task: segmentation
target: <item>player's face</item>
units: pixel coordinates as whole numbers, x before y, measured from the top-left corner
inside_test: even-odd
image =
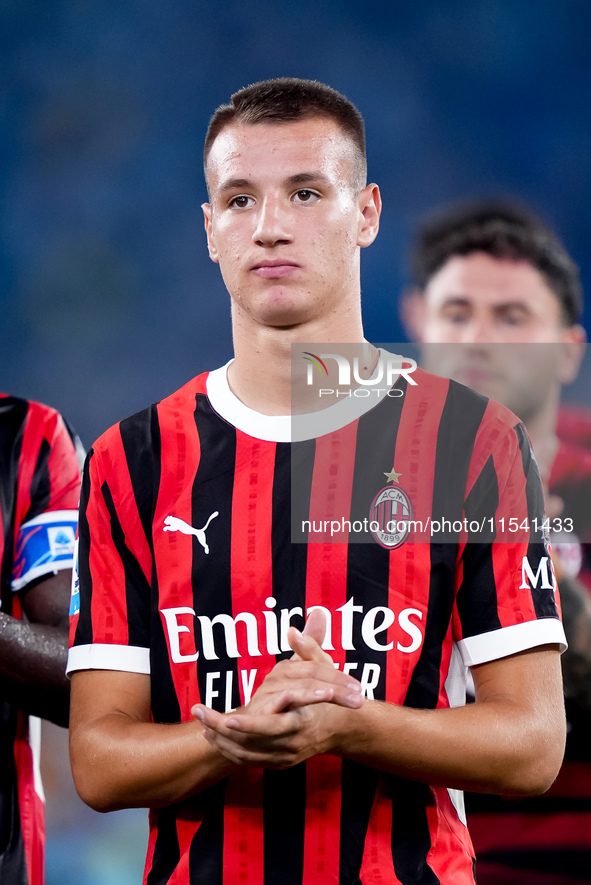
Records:
[[[354,153],[351,142],[334,120],[316,117],[290,123],[245,125],[236,123],[224,128],[212,145],[207,166],[211,203],[203,205],[210,257],[218,263],[236,311],[258,325],[284,327],[327,318],[349,309],[359,300],[359,248],[370,244],[377,234],[380,204],[378,187],[370,185],[359,193],[353,185]]]
[[[424,293],[421,338],[426,343],[464,345],[464,346],[424,348],[425,366],[438,373],[451,377],[506,405],[527,422],[543,405],[549,390],[573,376],[572,353],[563,347],[565,343],[578,340],[579,327],[564,327],[558,300],[541,275],[529,262],[495,258],[485,253],[475,252],[464,256],[453,256],[431,280]]]

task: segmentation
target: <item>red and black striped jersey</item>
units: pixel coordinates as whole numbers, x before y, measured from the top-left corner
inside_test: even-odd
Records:
[[[42,404],[0,394],[0,559],[1,567],[0,602],[2,612],[17,618],[21,617],[20,594],[25,593],[30,584],[63,568],[72,568],[80,483],[80,466],[73,435],[58,412]],[[43,794],[38,771],[40,730],[38,719],[28,717],[0,697],[0,883],[8,885],[42,885],[44,878],[44,833]]]
[[[302,627],[305,613],[320,606],[328,619],[324,644],[337,665],[359,678],[368,698],[434,710],[463,702],[467,667],[545,643],[565,641],[554,597],[554,578],[543,534],[528,530],[514,536],[497,529],[499,519],[543,522],[543,499],[537,470],[524,429],[510,412],[454,382],[418,371],[416,387],[399,378],[395,391],[370,407],[368,399],[336,407],[348,420],[320,437],[293,441],[290,417],[269,417],[250,411],[229,391],[224,368],[196,378],[167,399],[107,430],[90,452],[83,482],[79,537],[79,592],[73,597],[69,670],[104,668],[151,674],[152,718],[158,722],[189,721],[191,706],[199,701],[225,712],[246,704],[276,661],[290,653],[286,633],[290,624]],[[322,754],[286,771],[244,769],[184,802],[151,812],[151,831],[144,882],[148,884],[194,882],[300,885],[473,882],[473,864],[461,793],[386,774],[347,759]]]

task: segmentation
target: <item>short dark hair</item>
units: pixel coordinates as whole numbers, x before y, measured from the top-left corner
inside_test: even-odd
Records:
[[[483,200],[452,205],[429,214],[419,226],[411,253],[411,269],[414,285],[424,290],[431,279],[452,256],[481,251],[494,257],[527,261],[542,274],[551,290],[559,300],[565,325],[574,325],[582,312],[583,298],[579,270],[556,235],[539,217],[526,207],[514,202],[497,200]]]
[[[367,172],[366,150],[364,121],[356,106],[342,94],[325,84],[314,80],[284,77],[257,82],[241,89],[231,96],[230,103],[219,106],[210,119],[204,146],[204,168],[206,169],[208,156],[215,139],[226,126],[235,121],[248,124],[268,122],[283,123],[316,116],[334,119],[352,142],[357,156],[355,166],[355,183],[361,189],[365,183]]]

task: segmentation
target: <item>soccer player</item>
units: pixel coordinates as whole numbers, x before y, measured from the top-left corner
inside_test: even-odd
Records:
[[[68,726],[69,686],[64,674],[67,654],[67,624],[80,484],[80,466],[76,450],[77,440],[54,408],[0,393],[0,550],[1,572],[0,601],[0,884],[5,885],[41,885],[44,881],[44,835],[43,794],[39,776],[40,723],[39,716],[63,726]]]
[[[71,761],[81,798],[99,810],[148,805],[152,811],[146,882],[291,883],[473,883],[473,861],[460,790],[466,788],[520,795],[544,791],[553,780],[562,758],[565,729],[559,659],[562,637],[547,546],[536,526],[543,518],[542,493],[523,427],[509,411],[456,384],[424,372],[363,342],[360,305],[360,251],[376,237],[381,205],[378,187],[367,183],[363,122],[356,108],[341,94],[315,81],[280,79],[247,86],[213,114],[204,146],[209,202],[203,206],[210,258],[218,263],[231,298],[235,356],[228,365],[192,380],[174,395],[107,431],[90,452],[83,484],[80,524],[79,591],[74,597],[69,668],[72,675]],[[357,345],[356,382],[340,390],[328,384],[334,404],[292,426],[290,405],[306,392],[306,380],[291,387],[292,363],[306,373],[309,359],[334,380],[334,359],[346,377],[339,345]],[[516,540],[494,543],[496,518],[511,513],[530,526]],[[445,519],[461,525],[452,539],[429,542],[429,526]],[[463,706],[466,667],[472,667],[477,703]],[[337,539],[327,537],[327,514],[339,515]],[[379,387],[375,386],[397,359],[401,371]],[[462,520],[486,527],[466,538]]]
[[[505,201],[488,200],[459,204],[433,212],[417,231],[411,258],[414,286],[404,301],[404,314],[413,338],[425,343],[423,366],[453,378],[507,405],[524,421],[549,492],[550,525],[569,525],[573,529],[558,536],[560,587],[566,633],[570,648],[563,658],[569,729],[565,763],[549,796],[521,805],[489,797],[469,797],[471,831],[478,854],[478,882],[495,882],[512,875],[511,881],[527,883],[552,870],[554,883],[586,879],[591,785],[591,600],[576,576],[589,583],[590,569],[589,540],[591,521],[591,451],[558,438],[560,387],[576,376],[586,335],[578,322],[583,307],[578,268],[556,236],[530,209]]]

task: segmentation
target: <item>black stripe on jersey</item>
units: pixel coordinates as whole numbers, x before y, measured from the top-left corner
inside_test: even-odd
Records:
[[[0,767],[0,882],[9,885],[28,885],[28,880],[22,829],[20,817],[17,776],[13,749],[15,741],[17,710],[7,702],[0,701],[0,757],[3,761]]]
[[[494,535],[492,531],[488,542],[473,541],[469,538],[463,552],[463,574],[462,583],[457,594],[457,606],[462,628],[462,636],[474,636],[502,627],[498,614],[498,602],[493,562],[493,551],[492,542]],[[481,524],[484,519],[488,528],[488,519],[496,515],[499,502],[498,481],[492,456],[488,460],[466,499],[465,512],[467,520],[474,520]],[[474,598],[478,598],[478,605],[474,605]]]
[[[384,473],[392,469],[403,402],[402,398],[385,400],[359,420],[357,433],[350,521],[369,519],[373,501],[376,495],[387,483]],[[343,760],[342,778],[340,871],[342,882],[354,882],[359,873],[363,850],[378,778],[372,769]],[[347,600],[353,599],[355,605],[362,605],[365,611],[377,606],[387,607],[389,600],[388,590],[389,582],[390,552],[375,541],[370,533],[363,543],[350,543],[348,551],[347,582]],[[372,672],[378,675],[377,683],[373,689],[374,697],[379,700],[385,700],[387,653],[367,648],[361,633],[362,613],[353,613],[352,650],[347,650],[346,657],[347,663],[358,663],[358,668],[351,670],[351,675],[359,679],[373,667],[377,669]]]
[[[440,881],[427,862],[427,856],[431,848],[431,840],[427,816],[426,807],[433,804],[433,798],[429,786],[424,784],[391,775],[385,775],[385,782],[392,797],[392,828],[391,839],[393,862],[396,875],[402,885],[439,885]]]
[[[0,576],[0,597],[1,609],[8,614],[12,613],[13,594],[11,588],[13,565],[14,531],[13,527],[18,479],[18,469],[21,456],[24,427],[29,407],[28,402],[12,397],[0,397],[0,404],[0,486],[0,511],[3,525],[4,545]]]
[[[520,423],[514,429],[517,436],[522,457],[523,468],[526,479],[526,492],[529,524],[532,528],[528,545],[527,558],[535,574],[540,560],[549,555],[547,546],[543,539],[542,530],[543,521],[545,517],[545,509],[538,467],[533,455],[524,425]],[[535,588],[532,588],[532,599],[537,617],[558,617],[555,601],[554,590],[550,587],[543,587],[541,579]],[[534,531],[537,523],[538,531]]]
[[[451,380],[438,430],[432,510],[433,521],[445,519],[452,522],[461,519],[469,465],[477,434],[487,407],[488,399]],[[441,542],[457,542],[457,533],[450,533],[447,537],[442,533],[437,540]]]
[[[291,537],[294,542],[303,543],[308,542],[308,529],[302,527],[310,518],[310,506],[316,444],[316,440],[307,440],[291,444]],[[278,448],[282,450],[285,444],[278,444]]]
[[[456,520],[461,519],[468,471],[477,433],[489,400],[450,380],[438,431],[433,492],[432,515],[433,520]],[[419,660],[414,669],[405,700],[407,706],[431,709],[436,707],[439,691],[439,674],[442,650],[453,609],[457,548],[457,534],[450,533],[446,539],[443,533],[439,536],[439,542],[430,544],[431,569],[428,608],[423,646]]]
[[[348,759],[342,759],[342,786],[339,883],[357,883],[363,858],[366,835],[380,777],[379,771]]]
[[[138,511],[149,547],[153,554],[152,524],[160,478],[161,468],[160,456],[161,448],[161,440],[156,408],[153,407],[120,422],[120,433],[128,470]]]
[[[114,546],[125,568],[125,587],[129,641],[129,645],[146,648],[150,646],[149,623],[149,609],[150,589],[139,563],[126,544],[125,537],[108,484],[105,480],[100,488],[111,520],[111,535]]]
[[[306,799],[306,767],[303,763],[284,771],[265,770],[263,774],[264,881],[265,885],[301,885],[303,873]],[[291,544],[291,507],[285,508],[285,502],[290,500],[292,476],[291,445],[279,442],[276,446],[272,496],[272,526],[271,531],[273,596],[277,601],[274,611],[280,624],[280,609],[300,607],[305,612],[306,600],[305,596],[307,557],[307,544]],[[301,482],[311,487],[314,450],[304,444],[298,447],[298,457],[305,460],[300,466],[303,471]],[[290,623],[302,630],[304,617],[295,614]],[[291,650],[276,655],[277,661],[290,656]]]
[[[306,794],[305,762],[283,771],[265,770],[263,774],[263,817],[264,839],[264,885],[301,885],[303,876]]]
[[[152,714],[155,722],[181,722],[182,715],[171,670],[171,665],[166,636],[159,610],[159,581],[154,554],[152,560],[151,593],[151,624],[150,671],[152,706]],[[150,454],[149,475],[152,486],[152,500],[148,500],[148,487],[142,487],[141,499],[135,491],[136,485],[135,478],[141,468],[131,452],[132,447],[130,435],[129,447],[126,443],[126,433],[122,432],[122,438],[137,505],[149,546],[153,555],[153,526],[148,524],[144,513],[149,513],[152,521],[154,515],[161,477],[161,434],[157,409],[154,405],[149,411],[141,414],[141,418],[145,420],[144,432],[148,433],[148,421],[150,425],[148,449]]]
[[[357,432],[350,522],[369,520],[373,501],[377,493],[388,484],[384,474],[394,467],[397,438],[404,399],[386,399],[359,419]],[[356,534],[348,549],[347,588],[347,601],[353,597],[356,605],[362,604],[365,612],[377,606],[387,607],[389,600],[389,584],[390,552],[377,543],[368,531],[366,536]],[[362,677],[361,664],[379,667],[379,679],[373,690],[375,699],[385,700],[387,652],[367,648],[361,633],[362,613],[353,614],[353,650],[347,650],[346,662],[360,665],[350,673],[358,679]],[[357,538],[363,538],[363,543],[356,543]]]
[[[151,867],[146,879],[146,885],[164,885],[169,882],[177,867],[180,860],[180,849],[178,841],[176,818],[178,806],[173,805],[151,813],[157,815],[157,821],[154,825],[157,831],[157,835]]]
[[[200,793],[196,798],[197,805],[208,808],[207,814],[192,840],[189,857],[189,883],[203,883],[203,885],[222,885],[224,877],[223,848],[224,844],[224,809],[227,778]]]
[[[74,640],[74,645],[85,644],[92,644],[93,640],[92,607],[91,603],[93,588],[89,559],[90,541],[90,534],[87,516],[87,509],[91,487],[90,476],[90,463],[95,451],[91,448],[87,454],[82,480],[78,525],[79,548],[78,559],[78,569],[79,585],[85,588],[88,595],[81,607]]]
[[[197,616],[196,627],[196,648],[199,654],[198,680],[201,702],[206,703],[207,673],[221,674],[213,678],[218,695],[212,699],[212,707],[222,713],[226,710],[226,679],[229,671],[232,675],[231,705],[234,709],[240,706],[237,659],[228,658],[225,652],[225,631],[223,625],[219,623],[212,627],[217,658],[209,661],[204,655],[199,616],[212,619],[221,614],[233,616],[231,568],[231,541],[234,474],[236,467],[236,429],[218,418],[205,396],[197,395],[194,417],[200,443],[201,454],[192,490],[192,526],[200,528],[205,527],[214,512],[219,514],[208,524],[206,537],[209,550],[208,555],[196,536],[192,538],[192,572],[193,606]]]

